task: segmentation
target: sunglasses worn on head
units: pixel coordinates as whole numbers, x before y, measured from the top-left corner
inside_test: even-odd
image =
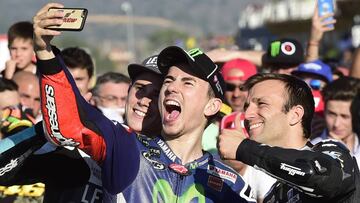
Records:
[[[237,88],[242,91],[243,87],[243,85],[236,85],[228,83],[225,83],[226,87],[226,91],[233,91]]]

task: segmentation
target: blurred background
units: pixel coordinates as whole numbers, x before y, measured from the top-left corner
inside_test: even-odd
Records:
[[[97,75],[110,70],[126,73],[127,64],[134,62],[140,62],[144,57],[157,52],[167,46],[174,44],[189,49],[195,47],[200,47],[205,50],[210,50],[214,48],[220,48],[262,50],[266,49],[266,45],[269,41],[279,37],[291,37],[297,39],[305,45],[311,26],[311,17],[315,8],[315,0],[186,0],[130,0],[126,1],[118,0],[106,0],[102,1],[90,0],[65,0],[57,2],[63,3],[66,7],[83,7],[88,9],[89,13],[84,29],[80,32],[64,32],[62,36],[57,38],[54,42],[58,47],[78,46],[87,49],[95,59]],[[348,50],[358,46],[360,42],[360,0],[336,0],[336,17],[337,21],[335,30],[324,37],[324,46],[320,51],[322,56],[332,60],[338,60]],[[8,28],[17,21],[31,20],[35,13],[49,1],[39,0],[24,1],[20,0],[0,0],[0,52],[6,54],[7,48],[6,32]],[[0,57],[0,67],[9,56],[3,54]]]

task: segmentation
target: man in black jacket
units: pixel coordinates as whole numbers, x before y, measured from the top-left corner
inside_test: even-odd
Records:
[[[356,163],[346,147],[342,143],[332,140],[323,141],[314,146],[308,142],[311,130],[311,122],[314,111],[314,103],[311,91],[305,82],[291,76],[275,74],[258,74],[248,79],[244,86],[250,92],[245,105],[245,125],[251,138],[247,140],[240,129],[240,120],[236,121],[238,130],[223,129],[218,141],[220,155],[225,159],[236,159],[264,171],[278,180],[272,187],[265,197],[264,202],[359,202],[356,196],[355,180],[358,180],[358,171]]]

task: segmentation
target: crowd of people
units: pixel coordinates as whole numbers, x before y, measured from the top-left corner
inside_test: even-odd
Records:
[[[170,45],[139,63],[128,64],[128,76],[114,71],[95,76],[93,59],[85,50],[77,47],[69,47],[59,50],[51,39],[61,36],[61,32],[46,28],[63,24],[63,13],[48,11],[52,7],[62,8],[63,4],[49,3],[38,11],[31,22],[16,22],[8,30],[8,45],[11,57],[7,62],[0,78],[0,202],[94,202],[300,202],[360,202],[360,143],[360,48],[354,52],[351,67],[340,67],[321,60],[319,49],[323,36],[336,28],[336,20],[325,21],[334,14],[319,16],[316,8],[313,16],[309,39],[306,47],[291,37],[277,39],[269,43],[267,50],[262,51],[217,49],[204,51],[198,48],[188,50]],[[91,80],[94,76],[97,80],[93,86]]]

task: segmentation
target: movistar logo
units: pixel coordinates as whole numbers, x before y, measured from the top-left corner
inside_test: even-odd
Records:
[[[192,202],[192,200],[197,199],[197,203],[205,203],[205,191],[202,185],[200,184],[192,184],[181,196],[177,196],[173,191],[168,181],[167,181],[163,179],[159,179],[155,184],[153,190],[152,201],[153,203],[162,202],[172,202],[185,203]]]

